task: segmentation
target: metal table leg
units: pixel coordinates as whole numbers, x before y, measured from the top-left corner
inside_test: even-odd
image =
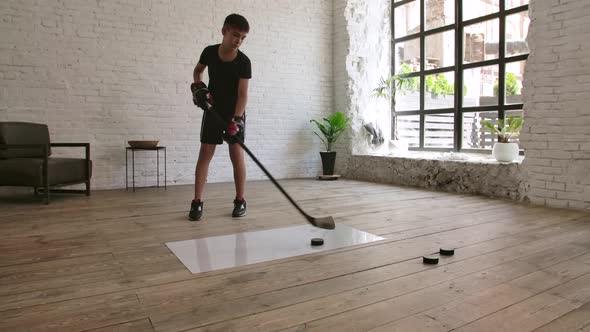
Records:
[[[164,186],[165,190],[167,189],[166,185],[167,181],[167,177],[166,173],[167,165],[166,167],[167,162],[167,158],[166,154],[167,156],[166,148],[164,148],[164,156],[165,162],[164,166],[165,174],[164,173],[165,177],[165,181]]]
[[[132,171],[133,187],[133,192],[135,192],[135,186],[134,169],[134,150],[132,150]]]
[[[157,153],[157,188],[159,188],[159,149],[156,149]]]

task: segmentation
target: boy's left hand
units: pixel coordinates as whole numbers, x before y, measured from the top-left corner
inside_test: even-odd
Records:
[[[244,128],[244,123],[243,119],[239,118],[234,118],[230,123],[227,128],[225,132],[226,141],[230,143],[237,143],[238,141],[238,134],[242,132]]]

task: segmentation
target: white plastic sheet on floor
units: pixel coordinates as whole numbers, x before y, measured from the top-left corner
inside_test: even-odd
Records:
[[[312,253],[362,244],[383,240],[381,237],[358,230],[345,225],[337,224],[335,230],[327,230],[316,228],[310,225],[305,225],[241,233],[166,243],[168,247],[192,273],[198,273],[269,261]],[[321,246],[311,246],[311,238],[323,238],[325,243]]]

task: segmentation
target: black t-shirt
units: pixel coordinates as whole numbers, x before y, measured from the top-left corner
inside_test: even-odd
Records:
[[[219,58],[218,51],[220,44],[208,46],[204,49],[198,62],[208,67],[209,83],[208,87],[213,96],[214,109],[227,116],[233,116],[237,100],[238,92],[238,84],[240,79],[251,79],[251,63],[248,57],[244,53],[239,50],[235,59],[228,62],[224,62]]]

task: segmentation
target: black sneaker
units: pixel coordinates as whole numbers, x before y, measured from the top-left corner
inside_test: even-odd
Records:
[[[232,213],[232,217],[242,217],[246,215],[247,213],[246,201],[244,200],[236,200],[238,199],[234,200],[234,208]]]
[[[189,220],[193,221],[197,221],[200,220],[203,214],[203,202],[199,200],[198,202],[194,201],[194,199],[191,203],[191,208],[189,214]]]

